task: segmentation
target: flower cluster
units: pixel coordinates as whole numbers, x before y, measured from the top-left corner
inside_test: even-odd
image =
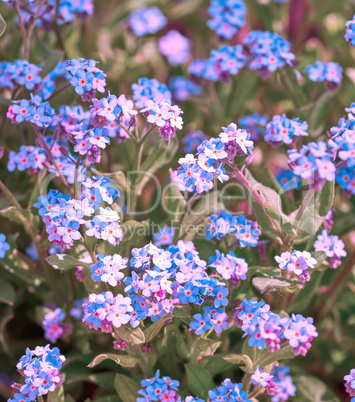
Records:
[[[32,93],[30,101],[25,99],[17,101],[13,101],[14,105],[10,105],[6,116],[14,122],[19,123],[27,121],[39,127],[45,127],[49,126],[52,121],[54,114],[54,110],[47,101],[43,102],[38,96],[32,96]]]
[[[8,170],[12,172],[16,169],[20,171],[29,170],[29,173],[36,173],[46,166],[49,167],[49,171],[57,176],[61,174],[67,178],[68,182],[72,184],[74,181],[74,175],[76,162],[76,158],[72,156],[68,153],[68,156],[63,156],[61,152],[61,146],[57,141],[53,141],[53,136],[45,136],[44,140],[47,144],[47,148],[51,150],[51,159],[49,156],[41,141],[37,142],[42,146],[21,146],[19,152],[10,151],[9,156],[9,160],[7,166]],[[78,181],[81,182],[84,178],[85,169],[82,165],[78,171]],[[62,140],[62,145],[64,148],[67,144],[67,141]]]
[[[183,148],[184,153],[191,153],[196,151],[198,146],[203,142],[209,139],[208,138],[202,131],[198,130],[199,131],[195,131],[189,132],[187,133],[182,140]]]
[[[341,257],[345,257],[347,254],[344,248],[345,246],[343,242],[338,236],[332,235],[328,235],[327,231],[324,229],[321,234],[319,234],[315,243],[314,242],[314,247],[316,251],[323,251],[326,253],[327,259],[331,268],[337,268],[341,263]]]
[[[123,258],[117,254],[111,255],[113,256],[108,255],[102,256],[100,252],[97,257],[98,261],[97,263],[90,266],[90,269],[92,272],[91,278],[99,282],[105,282],[112,286],[116,286],[121,284],[121,281],[125,276],[122,270],[126,268],[128,260],[127,258]]]
[[[157,7],[145,7],[131,13],[129,17],[129,24],[134,34],[138,36],[143,36],[147,34],[155,33],[165,26],[167,22],[166,18]]]
[[[206,239],[209,240],[216,237],[219,240],[227,234],[234,234],[238,242],[240,248],[246,247],[248,245],[253,247],[257,246],[260,233],[257,222],[254,222],[247,219],[242,215],[236,216],[232,216],[228,211],[221,211],[217,214],[213,214],[207,218],[211,221],[210,225],[206,227]]]
[[[55,132],[59,134],[59,136],[73,140],[72,136],[70,134],[82,123],[90,124],[90,111],[84,111],[82,105],[72,106],[64,106],[59,107],[58,114],[54,116],[52,122],[51,127],[55,127]]]
[[[347,21],[346,24],[346,29],[345,38],[347,42],[349,42],[351,46],[355,46],[355,15],[354,15],[352,20]]]
[[[344,380],[346,381],[345,387],[347,392],[348,392],[350,397],[352,397],[351,402],[354,402],[355,400],[355,369],[351,369],[349,374],[344,376]]]
[[[320,141],[317,143],[311,142],[306,145],[303,145],[299,152],[295,149],[288,150],[288,155],[289,159],[288,163],[290,168],[296,176],[299,176],[309,181],[309,185],[313,188],[318,188],[320,183],[325,180],[330,181],[334,180],[336,168],[333,162],[333,154],[328,151],[326,142]]]
[[[252,384],[266,388],[266,390],[269,395],[273,395],[277,392],[277,388],[276,385],[273,380],[273,375],[258,368],[257,368],[255,372],[252,374],[251,379]]]
[[[299,120],[299,118],[290,119],[285,116],[287,115],[275,115],[271,121],[267,123],[266,127],[265,140],[271,144],[277,146],[283,143],[289,145],[293,143],[294,145],[298,136],[308,136],[307,130],[308,126],[307,122]]]
[[[164,139],[169,140],[176,136],[177,130],[182,130],[183,121],[180,115],[184,112],[176,105],[172,105],[169,99],[159,101],[148,100],[145,102],[145,106],[140,112],[146,117],[148,122],[159,127],[159,135]]]
[[[202,92],[202,87],[197,84],[191,80],[183,76],[173,76],[169,82],[169,86],[172,92],[175,99],[180,101],[184,101],[188,100],[192,96],[199,96]]]
[[[17,368],[21,375],[25,377],[25,384],[21,386],[20,384],[15,384],[15,388],[20,387],[19,389],[20,393],[16,393],[13,399],[9,399],[8,402],[35,401],[38,396],[46,395],[62,385],[63,378],[59,373],[63,363],[66,359],[60,352],[58,348],[51,349],[49,344],[44,347],[37,346],[34,350],[26,349],[26,354],[20,358]]]
[[[249,132],[251,140],[256,143],[261,137],[264,137],[266,128],[266,124],[268,123],[269,119],[267,115],[260,115],[255,113],[252,115],[248,115],[241,118],[238,122],[239,126]]]
[[[245,25],[245,19],[247,11],[243,0],[212,0],[208,12],[211,15],[212,19],[206,22],[210,29],[214,30],[219,37],[225,39],[230,39],[239,31],[241,27]]]
[[[279,264],[279,268],[282,270],[286,269],[288,272],[297,276],[300,283],[303,283],[310,280],[310,269],[314,269],[317,263],[316,259],[312,257],[310,253],[306,251],[300,251],[294,250],[291,252],[287,251],[281,254],[281,256],[275,256],[275,261]]]
[[[132,84],[131,88],[133,93],[133,97],[135,102],[136,107],[140,109],[144,108],[147,100],[150,100],[154,102],[158,102],[167,99],[172,100],[172,95],[167,86],[155,79],[150,79],[143,77],[138,79],[138,83]]]
[[[270,352],[275,352],[288,344],[296,356],[302,354],[304,357],[310,348],[312,339],[318,336],[311,317],[306,318],[299,314],[292,314],[291,318],[285,317],[282,318],[277,314],[270,312],[270,306],[261,301],[243,299],[241,306],[236,309],[234,320],[235,324],[244,331],[244,337],[249,336],[248,342],[249,346],[255,346],[259,349],[268,348]]]
[[[292,66],[292,61],[296,56],[290,52],[291,44],[276,33],[272,33],[267,31],[251,31],[248,36],[243,42],[244,46],[247,47],[249,56],[249,68],[253,70],[259,70],[260,74],[267,77],[278,69],[286,65]]]
[[[209,58],[204,60],[197,59],[190,65],[188,70],[190,74],[204,79],[216,81],[228,81],[231,75],[235,75],[246,65],[247,58],[243,52],[243,49],[241,45],[231,46],[224,45],[217,50],[212,50]]]
[[[0,87],[5,87],[14,88],[19,85],[24,85],[27,90],[32,90],[41,83],[42,79],[40,75],[41,69],[39,66],[30,63],[26,60],[15,60],[13,63],[5,61],[0,62]]]
[[[295,175],[291,170],[287,170],[279,168],[276,173],[275,177],[280,185],[285,191],[289,191],[293,189],[295,189],[299,190],[301,187],[301,181],[300,177]]]
[[[156,401],[179,402],[204,402],[203,400],[197,397],[188,396],[183,400],[177,393],[180,382],[171,378],[166,376],[160,377],[160,370],[158,370],[153,378],[141,380],[142,389],[138,391],[138,394],[142,396],[137,398],[137,402]],[[210,402],[235,402],[239,401],[250,402],[247,398],[247,393],[242,390],[242,383],[232,383],[230,379],[228,378],[223,381],[221,385],[215,389],[208,392]]]
[[[226,255],[216,250],[216,257],[210,257],[209,262],[209,267],[214,267],[219,274],[226,280],[230,280],[230,287],[235,287],[239,285],[240,281],[246,279],[246,274],[248,271],[248,265],[245,259],[236,257],[235,253],[231,251]]]
[[[273,382],[277,388],[276,393],[272,396],[271,401],[274,402],[282,402],[288,400],[289,396],[295,396],[296,388],[293,383],[292,376],[288,375],[290,370],[288,366],[280,366],[274,365],[270,373],[273,377]]]
[[[246,392],[242,390],[242,383],[232,383],[230,379],[226,378],[219,387],[213,390],[210,390],[208,393],[210,400],[210,402],[235,402],[239,401],[246,402],[251,402]]]
[[[0,233],[0,258],[4,258],[6,253],[10,248],[9,242],[8,244],[6,241],[6,236],[2,233]]]
[[[309,75],[309,79],[316,82],[327,82],[327,89],[333,89],[337,88],[340,84],[342,80],[342,74],[343,68],[337,63],[333,62],[325,63],[320,61],[316,61],[313,65],[308,65],[303,71]]]
[[[223,309],[228,303],[228,291],[224,283],[210,277],[207,273],[207,265],[205,261],[201,260],[192,242],[179,241],[176,245],[171,245],[165,250],[149,244],[140,249],[136,248],[132,250],[132,258],[130,259],[131,277],[124,277],[121,271],[126,265],[126,261],[117,255],[111,256],[98,256],[99,262],[91,266],[93,280],[104,281],[115,287],[122,278],[125,285],[124,291],[128,297],[123,300],[130,300],[129,308],[125,311],[125,325],[129,320],[133,328],[138,326],[140,322],[148,317],[154,322],[168,313],[173,313],[174,305],[186,304],[190,303],[200,305],[204,302],[212,302],[211,306],[205,305],[203,309],[205,318],[209,321],[201,325],[202,316],[198,314],[194,316],[195,321],[190,322],[190,327],[199,334],[212,327],[219,333],[224,329],[228,328],[227,315]],[[96,328],[106,329],[111,325],[118,326],[112,323],[112,315],[107,315],[112,305],[116,306],[115,298],[111,292],[105,294],[98,295],[90,294],[88,303],[84,307],[85,314],[83,320]],[[243,269],[243,259],[235,259],[235,263],[239,262],[241,272]],[[119,299],[124,295],[118,295]],[[239,267],[235,267],[237,272]]]
[[[91,178],[86,178],[86,180],[82,182],[82,190],[79,197],[81,201],[87,200],[88,206],[96,211],[99,210],[101,204],[104,202],[110,205],[112,205],[116,199],[120,196],[120,192],[115,186],[116,183],[112,179],[103,176],[101,177],[92,176]]]
[[[87,304],[88,300],[89,299],[86,298],[82,299],[74,300],[72,308],[70,310],[70,315],[74,318],[78,320],[81,320],[83,316],[84,312],[83,307],[84,304]]]
[[[355,160],[355,119],[354,115],[355,109],[355,103],[352,103],[350,107],[345,109],[349,113],[347,118],[341,118],[337,126],[332,127],[330,131],[332,135],[328,142],[329,146],[337,156],[339,158],[340,166],[337,170],[335,179],[346,192],[350,194],[355,194],[355,176],[354,172]]]
[[[52,27],[54,22],[59,25],[70,23],[76,18],[84,20],[91,16],[94,10],[93,1],[91,0],[78,0],[74,1],[68,0],[49,0],[43,4],[41,10],[37,5],[35,0],[27,1],[28,8],[25,7],[21,8],[21,18],[25,23],[30,22],[35,14],[41,17],[36,21],[37,25],[42,25],[44,29],[48,30]],[[2,1],[12,6],[12,0],[4,0]],[[19,6],[22,6],[21,2]]]
[[[197,158],[191,154],[187,154],[184,158],[180,158],[179,163],[181,166],[175,171],[174,178],[180,191],[184,191],[201,193],[212,189],[214,185],[213,180],[216,176],[220,182],[228,181],[229,177],[226,173],[223,163],[232,160],[237,156],[252,154],[252,150],[254,146],[252,141],[249,140],[250,136],[244,129],[238,129],[236,124],[232,123],[227,127],[222,127],[223,131],[218,138],[213,138],[200,144],[197,149]]]
[[[104,72],[96,67],[97,61],[93,60],[87,60],[83,58],[79,57],[78,59],[74,59],[66,61],[66,70],[71,74],[70,84],[74,87],[77,94],[82,95],[83,101],[90,101],[94,96],[97,90],[102,93],[105,91],[106,81],[105,79],[106,75]]]
[[[171,30],[165,35],[160,38],[158,44],[160,53],[168,58],[169,63],[174,66],[185,63],[187,62],[190,56],[190,43],[188,39],[175,30]]]
[[[70,334],[72,329],[71,324],[63,323],[63,321],[65,318],[65,314],[60,307],[56,309],[47,313],[44,317],[42,324],[42,326],[45,332],[44,337],[52,343],[56,343],[59,338],[64,339]]]
[[[138,391],[138,394],[142,396],[137,398],[137,402],[156,401],[178,402],[182,402],[181,397],[177,393],[180,383],[178,380],[174,380],[167,376],[160,377],[160,370],[157,370],[154,377],[147,379],[142,380],[141,383],[142,389]],[[187,396],[184,402],[203,402],[203,400],[191,396]]]
[[[113,296],[112,292],[108,291],[100,294],[89,294],[87,303],[82,304],[84,312],[82,320],[85,323],[91,328],[98,329],[99,327],[102,332],[112,333],[112,326],[118,328],[122,325],[130,322],[133,328],[140,324],[139,322],[133,308],[131,299],[120,294]]]
[[[54,242],[55,246],[63,250],[68,249],[73,245],[75,240],[81,239],[80,225],[86,225],[86,235],[91,236],[108,241],[112,245],[119,244],[123,237],[121,226],[119,224],[119,216],[117,212],[108,207],[104,208],[100,207],[100,203],[105,202],[108,204],[112,204],[114,200],[119,194],[118,190],[110,186],[111,179],[103,178],[97,179],[94,176],[93,179],[87,179],[83,184],[83,190],[80,197],[80,201],[71,198],[70,194],[64,195],[56,190],[50,190],[47,196],[40,196],[34,206],[39,209],[39,214],[45,223],[49,241]],[[94,214],[99,208],[99,214]]]

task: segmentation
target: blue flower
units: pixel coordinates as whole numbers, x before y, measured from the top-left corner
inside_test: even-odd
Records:
[[[0,233],[0,258],[4,258],[7,250],[8,251],[10,249],[10,245],[6,242],[6,236],[4,234]]]
[[[143,36],[150,33],[155,33],[166,25],[167,21],[166,17],[162,13],[157,7],[152,7],[148,8],[144,7],[130,14],[129,19],[129,23],[134,34],[138,36]]]
[[[205,331],[211,328],[212,328],[212,324],[210,323],[211,317],[209,314],[205,313],[204,312],[203,316],[200,314],[196,314],[193,316],[194,320],[190,322],[189,326],[190,326],[191,329],[195,330],[196,334],[199,335],[203,333]]]
[[[175,76],[170,79],[169,84],[171,90],[173,94],[175,99],[182,101],[186,101],[192,96],[199,96],[202,92],[202,87],[187,78],[183,76]],[[186,151],[184,152],[193,152],[191,151]],[[185,136],[184,140],[187,137]]]
[[[347,21],[346,24],[346,30],[345,37],[346,41],[348,41],[351,46],[355,46],[355,15],[354,15],[352,20]]]
[[[226,39],[231,39],[240,29],[245,23],[245,19],[247,11],[243,0],[212,0],[208,11],[212,18],[211,20],[207,21],[207,25],[216,32],[219,37]]]
[[[222,305],[222,306],[226,306],[228,303],[228,299],[225,297],[227,296],[229,292],[227,288],[220,286],[218,286],[218,287],[214,289],[215,298],[214,301],[214,306],[218,308],[219,307]]]
[[[200,300],[199,293],[199,288],[195,286],[192,282],[186,282],[185,285],[180,287],[178,291],[179,299],[179,300],[182,304],[189,303],[199,304]]]

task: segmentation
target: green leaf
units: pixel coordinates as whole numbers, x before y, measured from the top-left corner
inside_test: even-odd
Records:
[[[184,359],[189,359],[191,354],[181,334],[179,329],[173,324],[168,324],[164,329],[164,337],[159,345],[158,351],[164,348],[169,348],[170,341],[175,343],[172,344],[176,347],[177,354]],[[171,352],[170,348],[167,352]]]
[[[124,326],[122,325],[121,327],[117,328],[115,328],[115,334],[117,335],[117,339],[121,339],[125,341],[126,343],[141,344],[145,342],[145,337],[144,333],[141,328],[138,327],[132,330],[128,329]]]
[[[317,100],[314,105],[311,111],[307,120],[309,127],[309,131],[312,132],[318,128],[324,126],[327,119],[326,119],[332,99],[334,98],[335,92],[333,91],[325,91]]]
[[[160,140],[156,142],[152,149],[150,153],[142,164],[140,168],[140,172],[135,176],[134,180],[134,184],[136,188],[137,195],[141,195],[142,191],[145,186],[151,179],[154,174],[160,169],[164,166],[168,164],[173,160],[174,156],[178,149],[179,145],[178,139],[174,138],[168,142],[168,144],[166,140]]]
[[[0,215],[14,222],[19,224],[23,224],[23,220],[25,219],[25,214],[28,212],[24,210],[21,210],[21,212],[15,207],[13,206],[11,206],[0,211]]]
[[[218,349],[222,342],[211,339],[203,338],[199,338],[196,343],[196,345],[200,352],[200,355],[204,357],[213,355],[217,349]]]
[[[34,268],[30,264],[29,260],[24,257],[16,248],[16,239],[18,236],[17,232],[16,234],[12,234],[7,237],[7,241],[10,245],[11,249],[5,253],[5,257],[1,261],[1,265],[9,272],[14,275],[20,280],[33,286],[39,286],[44,279],[42,275],[40,275],[38,271],[34,272],[30,269]]]
[[[224,355],[220,354],[215,354],[212,356],[207,357],[207,363],[204,367],[206,370],[210,372],[212,376],[214,376],[232,367],[232,364],[225,360],[224,359]]]
[[[290,346],[281,349],[273,353],[271,353],[268,351],[262,356],[258,359],[254,365],[254,370],[258,367],[262,368],[267,366],[277,361],[283,360],[290,359],[294,358],[294,354]]]
[[[272,219],[275,219],[271,216],[277,216],[276,221],[280,221],[282,212],[282,205],[280,196],[278,195],[276,191],[258,182],[252,175],[249,170],[246,169],[245,176],[253,188],[264,201],[268,206],[268,211],[264,210],[251,192],[250,193],[252,205],[259,226],[261,230],[265,235],[281,242],[279,238],[279,234],[275,228]]]
[[[50,402],[65,402],[65,399],[64,390],[63,386],[61,386],[57,388],[52,392],[49,392],[48,394],[47,401]]]
[[[124,222],[121,226],[123,234],[123,239],[122,243],[123,243],[129,242],[132,248],[133,247],[139,244],[139,242],[143,240],[147,235],[147,228],[149,227],[149,223],[148,221],[144,221],[140,222],[133,220],[129,220]]]
[[[232,364],[236,364],[238,365],[243,364],[243,365],[239,367],[244,371],[250,373],[253,367],[253,363],[249,356],[245,355],[232,354],[230,355],[224,356],[223,359]]]
[[[6,29],[6,23],[2,16],[1,15],[0,13],[0,37],[2,36]]]
[[[322,264],[326,259],[327,257],[325,252],[321,251],[316,251],[311,253],[311,256],[317,260],[317,264],[315,265],[315,269],[322,265]]]
[[[60,50],[54,50],[47,58],[44,62],[42,67],[41,76],[43,78],[47,76],[57,65],[58,63],[62,61],[64,56],[64,52]]]
[[[97,399],[95,399],[95,402],[122,402],[122,401],[118,396],[114,395],[110,395]],[[91,400],[87,401],[90,402],[91,402]]]
[[[171,316],[170,312],[169,314],[165,315],[161,317],[155,322],[148,327],[144,332],[145,340],[145,342],[149,342],[155,338],[158,334],[167,321]]]
[[[114,384],[115,372],[109,372],[107,371],[93,374],[87,373],[92,370],[87,370],[85,367],[85,371],[78,375],[71,377],[67,374],[66,377],[66,384],[71,384],[79,382],[90,382],[96,384],[105,389],[109,391],[115,391]],[[77,371],[80,370],[76,367],[73,369]]]
[[[78,266],[81,266],[89,268],[91,264],[86,263],[82,262],[75,258],[69,255],[65,254],[54,254],[46,258],[46,260],[54,269],[63,271],[67,271]]]
[[[11,284],[4,280],[0,279],[0,302],[2,302],[11,306],[13,306],[15,298],[15,293],[14,289]]]
[[[275,291],[280,288],[288,288],[294,285],[297,285],[297,282],[288,280],[282,277],[253,277],[252,282],[253,286],[258,289],[262,294],[266,291]]]
[[[189,391],[194,395],[199,397],[203,399],[208,399],[208,391],[215,388],[215,385],[211,373],[201,366],[193,363],[186,364],[187,379]]]
[[[127,402],[136,402],[136,398],[139,397],[138,392],[141,388],[142,387],[135,382],[135,381],[128,377],[121,374],[117,374],[115,378],[114,383],[115,389],[122,401]]]
[[[296,107],[300,107],[306,104],[306,100],[304,94],[300,85],[297,78],[296,71],[292,68],[286,67],[279,70],[282,83],[292,98]]]
[[[107,359],[113,360],[116,363],[124,367],[134,367],[138,363],[138,359],[129,355],[120,355],[109,353],[107,354],[101,354],[95,357],[92,361],[88,366],[89,368],[93,368],[94,367],[103,361]]]
[[[327,386],[327,385],[317,378],[307,373],[307,375],[303,375],[298,377],[295,377],[294,380],[297,390],[296,396],[297,402],[340,402],[340,399],[335,395],[332,392]]]
[[[350,231],[354,229],[355,225],[355,214],[350,212],[343,213],[339,213],[337,212],[335,220],[331,230],[331,234],[337,235],[341,237]]]
[[[175,317],[180,318],[186,318],[190,317],[189,310],[189,308],[187,308],[184,306],[174,306],[173,313],[172,315]]]
[[[319,290],[324,273],[324,271],[314,270],[316,271],[311,273],[311,280],[307,282],[304,287],[299,293],[295,299],[291,304],[289,311],[301,311],[308,307],[308,306],[317,292],[319,292]]]
[[[12,350],[13,350],[13,346],[8,342],[6,335],[6,329],[7,325],[12,318],[14,317],[13,310],[11,306],[5,306],[1,313],[0,320],[0,341],[2,348],[4,352],[10,355]]]
[[[322,186],[321,190],[315,192],[311,190],[307,193],[301,207],[296,211],[291,214],[291,216],[295,216],[293,226],[296,228],[297,232],[296,244],[303,242],[314,235],[317,232],[324,221],[326,216],[333,204],[335,183],[331,182],[325,181]]]

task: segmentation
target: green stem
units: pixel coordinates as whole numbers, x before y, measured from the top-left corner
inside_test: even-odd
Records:
[[[250,373],[246,373],[242,381],[243,386],[243,390],[248,393],[250,387],[251,379],[252,374]]]
[[[69,83],[67,83],[67,84],[58,89],[52,93],[52,95],[46,100],[48,101],[52,100],[54,97],[72,85]]]
[[[326,294],[327,300],[326,304],[320,310],[320,312],[315,314],[315,319],[325,316],[333,305],[337,297],[346,283],[346,281],[353,268],[355,264],[355,253],[354,251],[348,260],[346,264],[342,269],[338,270],[338,274],[332,281],[332,283],[328,290]]]
[[[74,184],[74,197],[75,199],[79,199],[79,189],[78,176],[80,164],[82,159],[82,155],[79,155],[75,166]]]
[[[129,220],[133,219],[135,210],[136,209],[137,199],[137,193],[135,183],[136,179],[136,175],[132,176],[128,190],[129,192],[129,198],[128,209],[126,219]],[[139,170],[140,168],[143,151],[144,144],[140,142],[135,142],[135,151],[133,163],[133,171],[135,172]]]
[[[41,142],[41,146],[45,149],[59,176],[61,180],[64,185],[68,190],[71,195],[73,195],[73,190],[70,186],[58,167],[58,166],[54,157],[51,152],[50,148],[49,148],[47,143],[45,140],[43,135],[40,130],[35,124],[31,124],[38,137],[40,138]]]

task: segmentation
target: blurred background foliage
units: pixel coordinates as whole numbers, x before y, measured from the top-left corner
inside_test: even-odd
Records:
[[[228,83],[203,82],[204,96],[181,103],[184,113],[184,128],[180,135],[181,139],[188,131],[201,130],[210,136],[217,136],[221,127],[255,112],[269,115],[286,113],[289,118],[299,117],[309,123],[310,140],[327,139],[326,133],[345,113],[343,109],[355,101],[355,50],[344,41],[345,21],[351,19],[355,11],[355,3],[351,0],[291,0],[285,4],[263,1],[247,0],[247,23],[230,44],[240,43],[249,31],[257,29],[275,31],[290,41],[297,60],[298,79],[286,87],[278,72],[268,80],[262,80],[256,71],[243,70]],[[56,64],[60,60],[82,57],[101,61],[99,66],[107,75],[107,86],[116,96],[122,93],[131,98],[130,86],[143,76],[168,83],[170,76],[187,74],[187,65],[172,67],[159,52],[157,39],[171,29],[176,29],[191,40],[193,58],[207,58],[211,50],[221,46],[215,34],[206,25],[208,0],[95,0],[95,14],[86,22],[77,21],[56,31],[35,30],[30,55],[30,62],[37,64],[44,62]],[[319,334],[306,358],[298,359],[292,363],[292,373],[297,387],[304,390],[302,397],[296,395],[295,401],[327,401],[346,400],[342,378],[354,366],[355,290],[354,272],[341,283],[333,300],[327,300],[326,288],[339,279],[336,271],[327,270],[321,282],[314,283],[307,305],[295,305],[294,309],[306,316],[316,316],[316,324]],[[26,348],[46,343],[39,321],[41,307],[46,300],[46,292],[26,277],[26,264],[32,264],[23,253],[31,239],[22,233],[17,240],[18,256],[25,272],[22,281],[1,270],[1,277],[11,281],[16,291],[16,295],[6,295],[7,303],[1,303],[1,295],[9,291],[0,287],[0,382],[0,396],[8,398],[16,362]],[[66,390],[79,401],[94,396],[95,400],[114,391],[113,380],[114,372],[129,373],[111,361],[105,361],[95,370],[84,367],[98,354],[94,350],[108,351],[112,349],[111,339],[102,334],[95,334],[95,339],[78,323],[68,342],[59,342],[59,347],[68,360],[63,371],[66,375]],[[34,134],[23,125],[12,125],[5,117],[10,95],[5,91],[0,97],[0,145],[5,147],[6,155],[0,162],[0,176],[21,202],[29,197],[36,183],[36,177],[17,171],[9,174],[6,167],[8,150],[18,150],[20,144],[34,144]],[[133,10],[152,5],[158,6],[170,22],[155,35],[136,37],[129,29],[126,18]],[[317,61],[337,61],[344,68],[342,85],[336,92],[328,92],[323,84],[317,85],[302,74],[304,67]],[[333,233],[343,237],[350,254],[355,244],[354,195],[350,200],[342,196],[338,188],[335,200],[335,224]],[[6,31],[0,39],[0,59],[10,61],[22,58],[21,39],[13,11],[0,2],[0,12],[7,24]],[[273,148],[262,142],[256,148],[252,169],[262,181],[268,182],[265,167],[275,170],[277,166],[286,167],[285,149]],[[103,157],[102,169],[115,171],[129,166],[131,150],[129,143],[112,145]],[[63,104],[80,103],[72,88],[68,88],[56,98],[52,106],[56,108]],[[1,231],[8,235],[21,231],[21,226],[0,218]],[[225,369],[223,377],[240,378],[242,373],[224,366],[218,369],[219,359],[214,360],[216,376]],[[155,190],[153,185],[146,187],[139,202],[141,206],[151,204]],[[210,245],[201,239],[195,243],[203,259],[211,255]],[[152,221],[160,222],[164,215],[159,207],[149,216]],[[168,177],[168,167],[158,172],[163,183]],[[177,159],[183,155],[181,148],[171,163],[173,169],[177,168]],[[5,198],[0,198],[1,209],[9,204]],[[20,97],[28,99],[29,93],[24,90]],[[239,255],[250,260],[254,255],[243,255],[244,250]],[[184,360],[175,355],[180,365]],[[313,376],[323,381],[321,386]],[[326,312],[322,307],[328,303]]]

